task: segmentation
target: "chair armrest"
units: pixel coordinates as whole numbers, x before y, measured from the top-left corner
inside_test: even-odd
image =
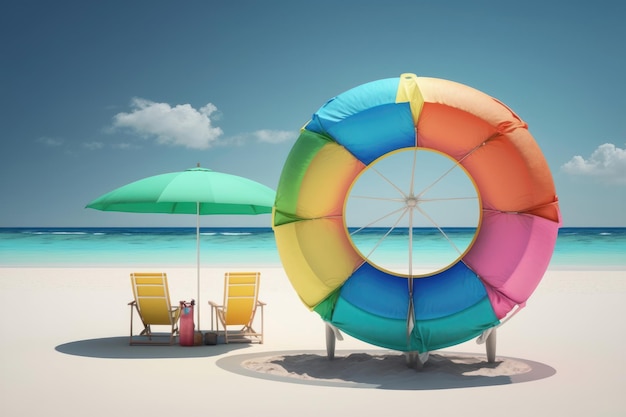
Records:
[[[257,300],[257,306],[261,306],[262,307],[266,305],[266,303],[259,300]]]
[[[178,321],[181,315],[182,311],[179,305],[175,307],[171,307],[170,313],[175,320]]]
[[[222,307],[222,306],[212,301],[208,301],[208,304],[213,307],[217,308]]]
[[[128,303],[129,306],[136,305],[136,301],[134,300]]]

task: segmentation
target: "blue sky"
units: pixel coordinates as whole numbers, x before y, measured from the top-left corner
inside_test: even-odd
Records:
[[[276,189],[282,166],[302,126],[325,101],[360,84],[405,73],[448,79],[474,87],[506,103],[527,123],[551,167],[561,204],[564,226],[626,226],[626,24],[626,3],[621,0],[565,3],[558,1],[268,1],[4,1],[0,11],[1,53],[0,116],[0,227],[29,226],[195,226],[188,216],[106,213],[83,208],[89,201],[119,186],[150,175],[182,170],[197,165],[249,178]],[[203,217],[202,225],[270,226],[269,216]]]

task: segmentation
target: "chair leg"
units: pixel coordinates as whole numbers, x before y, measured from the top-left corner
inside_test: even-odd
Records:
[[[133,343],[133,307],[134,306],[130,305],[130,332],[129,345],[132,345]]]
[[[263,310],[264,304],[262,304],[260,305],[261,323],[261,329],[260,344],[263,344],[264,340],[263,341],[264,335],[264,314]]]
[[[129,345],[132,345],[136,343],[133,341],[134,327],[134,308],[138,308],[134,304],[130,304],[130,332]],[[148,336],[151,341],[151,334],[150,330],[149,325],[145,325],[145,324],[142,319],[142,324],[144,324],[144,328],[140,333],[139,336],[146,335]]]
[[[220,331],[219,329],[220,327],[220,322],[221,322],[223,326],[224,342],[226,344],[228,344],[228,336],[227,327],[222,320],[223,316],[220,316],[220,311],[216,311],[217,316],[216,325],[216,329],[218,336]]]

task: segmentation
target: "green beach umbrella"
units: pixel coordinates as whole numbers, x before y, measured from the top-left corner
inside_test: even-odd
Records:
[[[200,248],[199,215],[253,215],[271,213],[275,198],[275,191],[264,185],[243,177],[217,172],[199,166],[181,172],[167,173],[149,177],[128,184],[103,195],[89,203],[85,207],[105,211],[144,213],[196,214],[197,270],[197,311],[198,329],[200,329]]]

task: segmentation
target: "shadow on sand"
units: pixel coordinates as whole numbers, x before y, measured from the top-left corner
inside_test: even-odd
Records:
[[[90,339],[70,342],[56,346],[55,350],[61,353],[78,356],[98,358],[117,359],[149,359],[172,358],[195,358],[216,356],[236,350],[248,347],[250,344],[228,344],[189,346],[180,346],[179,344],[150,346],[151,345],[141,345],[129,346],[129,337],[115,337],[95,339]]]
[[[345,351],[338,351],[334,360],[328,360],[325,351],[282,351],[232,355],[217,360],[217,365],[226,370],[242,375],[282,382],[339,387],[388,389],[393,390],[436,390],[513,384],[538,380],[553,376],[557,371],[548,365],[524,359],[500,357],[493,363],[488,363],[486,357],[476,354],[448,352],[432,353],[422,370],[418,371],[407,367],[404,355],[398,352],[382,351],[357,352]]]

